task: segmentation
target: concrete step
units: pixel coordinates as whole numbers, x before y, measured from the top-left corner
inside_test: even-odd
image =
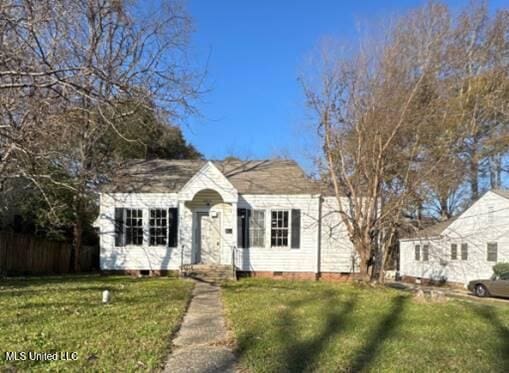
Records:
[[[212,283],[222,283],[229,280],[236,280],[236,277],[233,272],[232,266],[226,265],[197,264],[196,264],[190,265],[183,265],[181,269],[182,274],[186,277],[193,278],[202,281]]]

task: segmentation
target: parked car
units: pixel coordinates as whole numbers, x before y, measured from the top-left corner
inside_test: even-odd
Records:
[[[470,281],[468,285],[468,289],[476,295],[480,297],[490,296],[505,297],[509,297],[509,271],[500,275],[493,275],[491,279],[483,280],[476,280]]]

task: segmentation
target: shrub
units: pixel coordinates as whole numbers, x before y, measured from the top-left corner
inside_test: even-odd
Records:
[[[509,272],[509,262],[505,262],[503,263],[498,263],[493,266],[493,270],[496,275],[499,275],[503,273]]]

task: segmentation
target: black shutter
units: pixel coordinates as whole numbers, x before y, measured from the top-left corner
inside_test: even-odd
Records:
[[[297,209],[292,209],[291,212],[291,248],[300,248],[300,238],[301,218],[301,210]]]
[[[169,208],[168,213],[168,246],[171,247],[177,247],[178,245],[178,208]]]
[[[240,248],[248,248],[249,244],[249,220],[250,210],[243,208],[239,208],[237,211],[237,246]]]
[[[125,245],[124,228],[124,209],[122,208],[115,208],[115,223],[114,221],[115,227],[115,246],[119,247]]]

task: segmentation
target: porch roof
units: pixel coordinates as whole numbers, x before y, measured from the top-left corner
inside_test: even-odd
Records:
[[[241,194],[311,194],[320,192],[319,184],[307,177],[295,161],[289,160],[271,159],[273,160],[257,160],[245,161],[235,160],[211,161]],[[109,183],[102,188],[102,192],[119,193],[166,193],[179,192],[186,183],[208,162],[204,160],[169,160],[155,159],[153,160],[136,160],[128,162],[119,168]]]

